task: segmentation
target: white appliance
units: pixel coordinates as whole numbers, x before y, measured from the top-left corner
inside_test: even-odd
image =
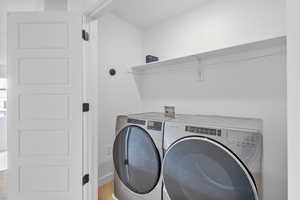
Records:
[[[125,200],[158,200],[162,199],[162,189],[161,166],[163,153],[162,152],[164,126],[164,122],[170,119],[165,117],[160,113],[145,113],[143,114],[138,114],[126,116],[119,116],[117,120],[116,137],[113,149],[113,157],[115,169],[115,182],[114,199]]]
[[[163,195],[163,200],[198,200],[202,199],[209,200],[255,200],[262,199],[261,161],[262,159],[262,121],[258,119],[237,118],[216,116],[199,116],[183,115],[165,123],[164,146],[165,152],[163,164],[162,174],[164,182]]]

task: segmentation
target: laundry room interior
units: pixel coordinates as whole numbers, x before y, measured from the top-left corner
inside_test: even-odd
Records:
[[[104,200],[192,200],[197,199],[186,194],[185,199],[180,199],[178,194],[174,194],[174,198],[163,198],[163,194],[152,197],[144,192],[128,191],[139,194],[126,195],[127,188],[122,191],[123,198],[118,198],[114,191],[117,177],[123,178],[117,169],[115,155],[119,152],[129,154],[130,150],[116,150],[116,138],[122,133],[127,134],[125,147],[129,144],[129,132],[135,133],[133,129],[126,130],[126,126],[143,127],[140,122],[144,120],[150,130],[156,129],[156,120],[150,122],[148,117],[139,119],[139,113],[160,113],[165,116],[170,126],[180,120],[180,115],[204,117],[198,120],[214,120],[222,122],[228,120],[235,124],[241,120],[245,123],[259,123],[257,130],[261,135],[261,196],[254,195],[248,200],[288,200],[288,106],[287,39],[287,16],[286,0],[226,0],[188,0],[184,1],[174,0],[79,0],[63,0],[61,2],[68,2],[69,10],[83,13],[86,21],[84,27],[88,34],[88,41],[83,44],[84,56],[85,93],[93,111],[93,118],[89,118],[87,123],[96,134],[97,152],[93,154],[97,167],[97,183],[99,187],[99,199]],[[26,3],[22,0],[3,0],[0,4],[1,20],[0,57],[1,75],[5,73],[9,62],[7,58],[7,12],[44,11],[44,0],[31,0]],[[5,178],[7,166],[0,170],[0,200],[6,200]],[[123,125],[124,130],[118,126],[118,118],[128,116]],[[169,148],[161,149],[161,165]],[[237,161],[248,174],[247,165],[237,157]],[[194,129],[189,131],[190,121],[186,119],[185,131],[197,133]],[[167,122],[162,121],[162,131],[167,132]],[[219,126],[213,125],[206,127],[208,132]],[[218,132],[230,126],[216,128],[216,137]],[[0,152],[3,156],[7,151],[7,146]],[[148,134],[143,138],[136,138],[144,141],[148,138]],[[136,147],[142,147],[138,145],[133,147],[133,151],[139,151]],[[168,179],[159,174],[158,179]],[[128,165],[128,158],[121,161]],[[168,108],[172,110],[170,115],[166,112]],[[0,164],[7,162],[5,157]],[[167,168],[159,167],[162,172]],[[147,123],[154,122],[153,127]],[[217,200],[216,197],[205,198]],[[250,171],[249,180],[253,176]],[[231,152],[234,158],[238,156]],[[1,132],[6,133],[5,127]],[[5,141],[7,136],[2,134]]]
[[[113,176],[113,166],[111,152],[114,136],[115,126],[116,115],[129,113],[152,112],[162,112],[165,106],[175,106],[176,113],[212,115],[259,118],[263,120],[263,183],[265,199],[287,199],[287,155],[286,84],[285,1],[210,1],[201,3],[198,8],[193,7],[190,11],[172,16],[162,21],[154,17],[147,3],[134,1],[136,8],[127,2],[119,3],[115,12],[107,14],[99,20],[99,84],[100,114],[99,127],[101,136],[99,141],[100,167],[100,177]],[[146,55],[158,56],[162,63],[143,66]],[[115,68],[118,73],[113,77],[108,74],[109,68]],[[157,13],[164,9],[161,2],[157,5],[150,8],[158,9]],[[196,58],[189,58],[192,54]]]

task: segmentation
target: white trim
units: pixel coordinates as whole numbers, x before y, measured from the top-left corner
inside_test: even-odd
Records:
[[[95,20],[102,16],[106,13],[110,11],[113,0],[99,0],[99,1],[94,4],[94,5],[89,8],[83,13],[86,18],[86,23],[90,22],[91,21]]]
[[[114,174],[112,173],[110,173],[104,176],[100,177],[99,177],[98,181],[98,185],[99,187],[112,181],[113,181],[114,177]]]
[[[112,194],[112,199],[115,200],[119,200],[114,196],[116,195]]]
[[[85,147],[84,151],[84,172],[90,174],[90,183],[84,189],[84,199],[91,200],[96,200],[98,196],[98,123],[98,83],[98,60],[97,56],[98,48],[98,23],[94,21],[88,24],[84,24],[84,28],[86,28],[90,34],[90,41],[83,43],[84,55],[84,68],[83,72],[84,82],[84,102],[88,102],[90,105],[90,111],[84,114],[84,134],[83,139]]]
[[[6,78],[7,76],[7,66],[4,64],[0,64],[0,78]]]
[[[236,158],[236,156],[226,148],[218,143],[212,140],[213,139],[206,138],[199,136],[192,136],[194,137],[189,137],[181,139],[176,142],[169,147],[165,154],[162,165],[162,176],[164,184],[165,182],[164,178],[165,179],[163,171],[164,171],[164,166],[165,160],[169,153],[171,149],[176,148],[176,145],[179,143],[189,140],[200,140],[208,142],[220,148],[224,151],[235,160],[242,169],[247,177],[250,183],[255,195],[255,200],[259,200],[258,196],[258,192],[254,182],[251,176],[249,171],[247,171],[246,167],[242,164],[240,160]],[[166,193],[168,194],[167,188],[164,186]]]

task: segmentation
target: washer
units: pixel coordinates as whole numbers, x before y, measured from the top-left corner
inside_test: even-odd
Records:
[[[113,148],[113,157],[115,169],[115,191],[114,198],[121,200],[158,200],[162,199],[162,187],[161,166],[163,153],[162,152],[164,125],[165,121],[170,119],[159,113],[145,113],[141,114],[137,114],[126,116],[119,116],[117,120],[116,137]]]
[[[200,116],[182,115],[181,117],[165,123],[164,146],[165,152],[162,171],[164,183],[163,196],[163,200],[262,200],[262,175],[261,171],[262,149],[262,120],[257,119],[239,118],[216,116]]]

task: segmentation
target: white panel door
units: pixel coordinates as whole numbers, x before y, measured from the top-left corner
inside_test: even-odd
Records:
[[[81,16],[66,12],[39,12],[35,13],[8,13],[8,20],[8,133],[9,169],[9,200],[82,200],[82,157],[83,153],[82,136],[83,129],[82,122],[82,67],[83,59],[81,34],[82,22]]]

